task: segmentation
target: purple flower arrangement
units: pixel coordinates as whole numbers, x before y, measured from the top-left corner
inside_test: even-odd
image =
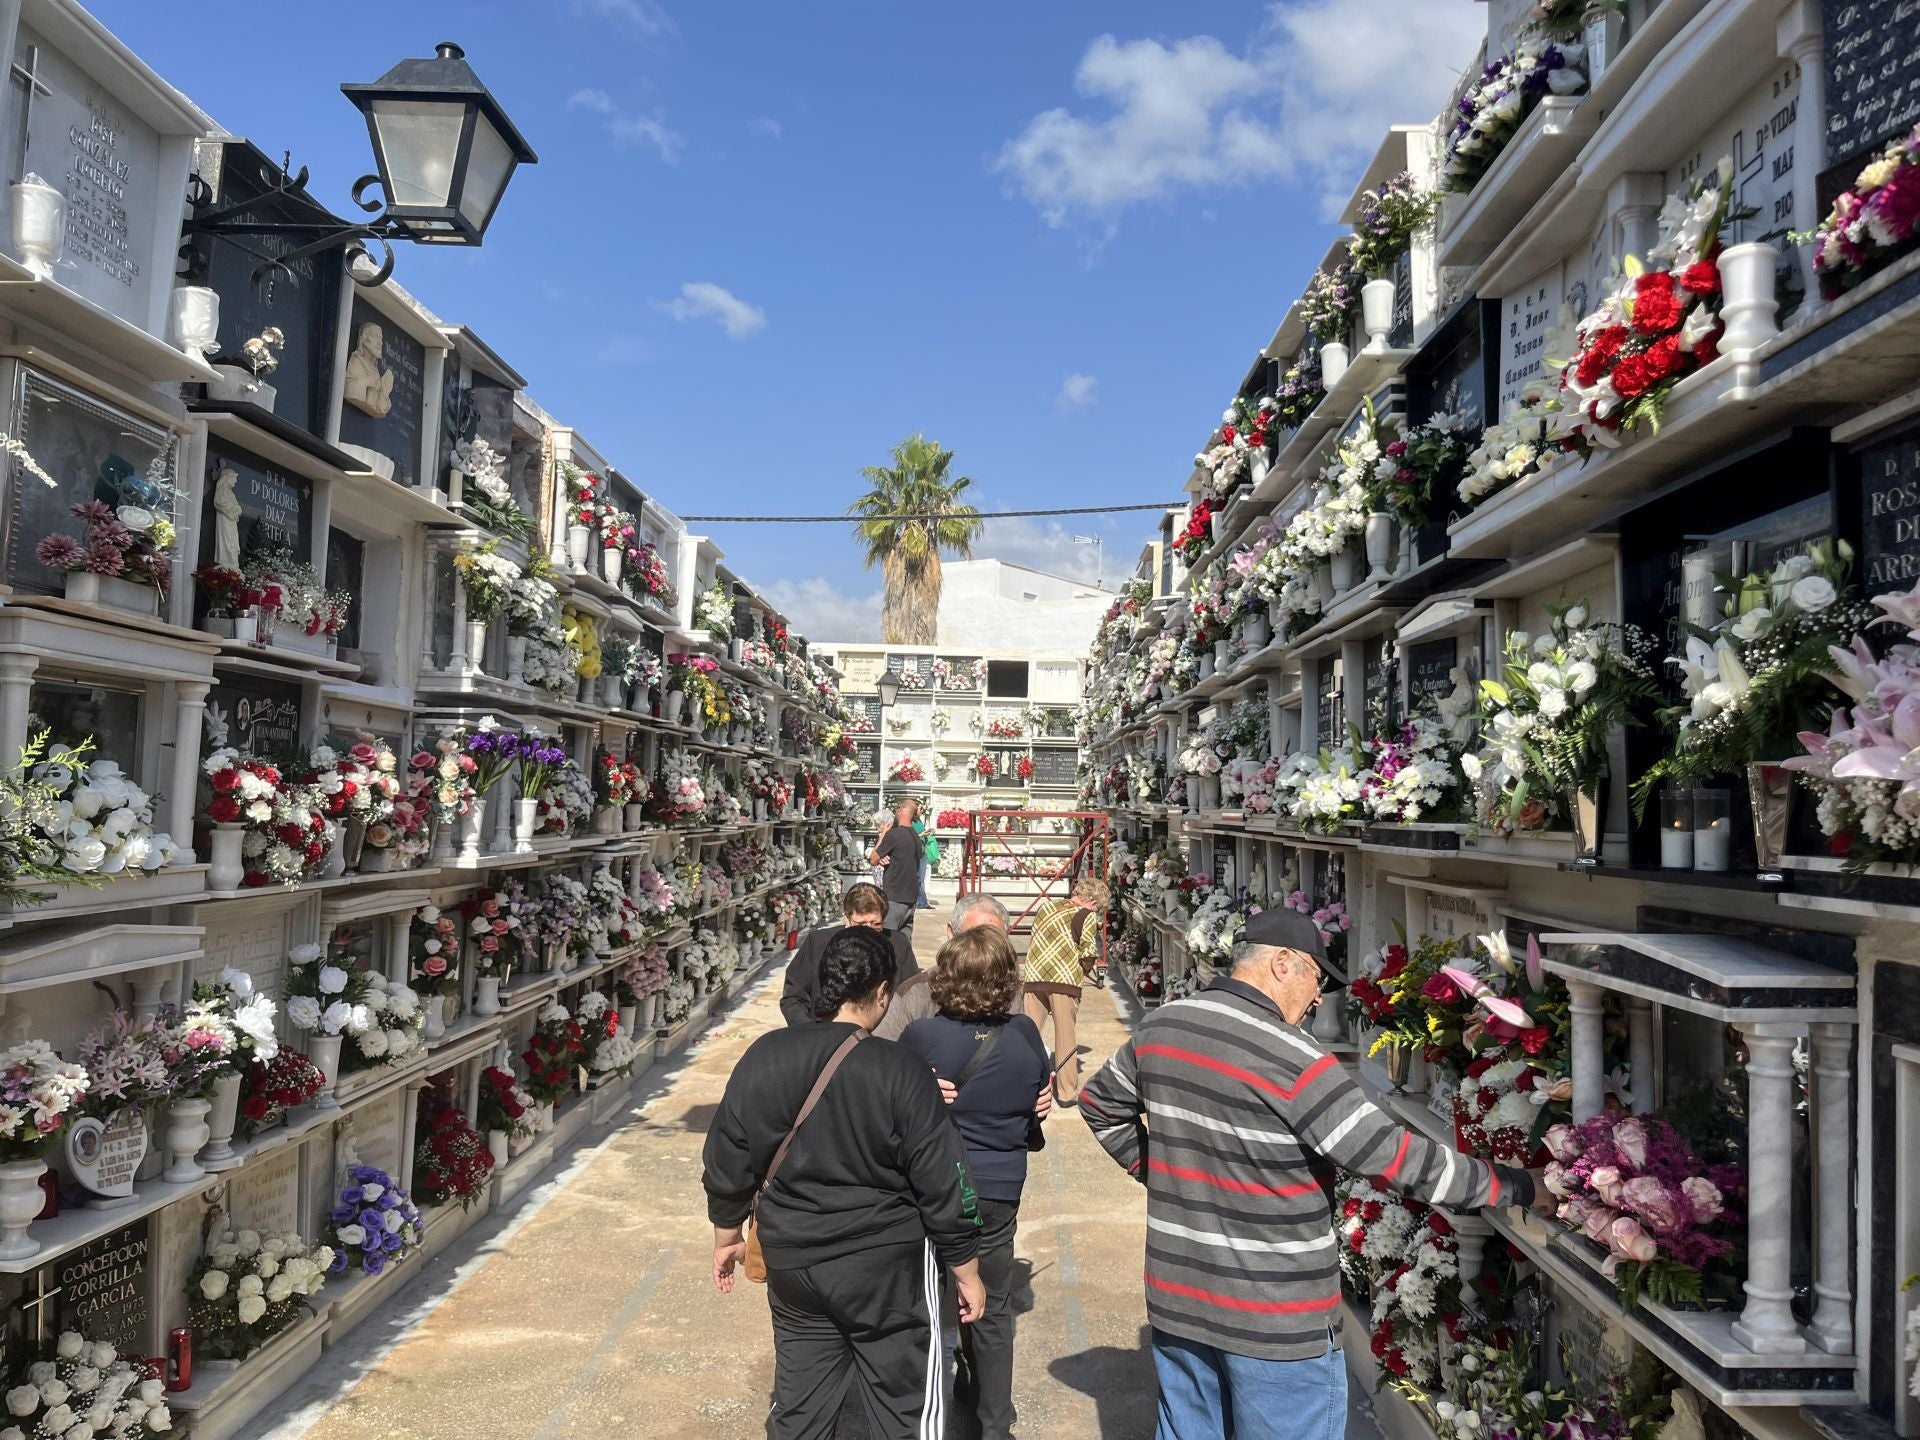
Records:
[[[1454,193],[1468,193],[1494,163],[1540,99],[1547,94],[1572,95],[1586,89],[1585,46],[1568,41],[1531,38],[1489,62],[1456,102],[1455,118],[1445,144],[1441,185]]]
[[[347,1181],[330,1212],[326,1240],[335,1252],[328,1273],[338,1275],[357,1268],[370,1276],[378,1276],[388,1265],[400,1263],[418,1247],[422,1237],[420,1215],[406,1191],[402,1190],[388,1173],[374,1167],[356,1164],[349,1168]]]
[[[1662,1305],[1698,1306],[1714,1291],[1734,1289],[1720,1264],[1737,1251],[1736,1236],[1744,1224],[1745,1170],[1737,1164],[1704,1164],[1671,1124],[1658,1118],[1601,1115],[1576,1126],[1554,1125],[1543,1139],[1552,1160],[1545,1170],[1545,1185],[1562,1200],[1558,1218],[1608,1252],[1601,1272],[1618,1285],[1623,1303],[1630,1308],[1644,1295]]]

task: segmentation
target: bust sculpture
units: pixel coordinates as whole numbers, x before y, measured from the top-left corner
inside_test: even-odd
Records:
[[[382,367],[384,336],[380,324],[366,321],[359,329],[354,348],[347,359],[344,389],[344,401],[373,418],[384,418],[391,410],[394,373]]]

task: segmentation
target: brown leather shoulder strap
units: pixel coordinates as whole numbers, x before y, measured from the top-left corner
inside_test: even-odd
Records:
[[[857,1031],[844,1040],[827,1062],[806,1098],[791,1127],[773,1156],[754,1203],[756,1213],[759,1198],[770,1186],[789,1151],[799,1129],[814,1109],[834,1075],[855,1046],[865,1037],[865,1031]]]

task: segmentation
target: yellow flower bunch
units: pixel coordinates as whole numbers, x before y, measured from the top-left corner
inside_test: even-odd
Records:
[[[571,607],[563,607],[562,616],[564,638],[581,654],[576,673],[582,678],[590,680],[599,678],[603,672],[601,649],[596,625],[591,617]]]

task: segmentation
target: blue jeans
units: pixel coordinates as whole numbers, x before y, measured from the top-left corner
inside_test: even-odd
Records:
[[[924,909],[931,908],[926,886],[930,871],[930,862],[922,858],[919,869],[919,892],[917,904],[918,908]]]
[[[1341,1351],[1332,1347],[1320,1358],[1292,1361],[1261,1360],[1242,1356],[1155,1329],[1152,1337],[1159,1392],[1157,1440],[1343,1440],[1347,1417],[1347,1374]]]

